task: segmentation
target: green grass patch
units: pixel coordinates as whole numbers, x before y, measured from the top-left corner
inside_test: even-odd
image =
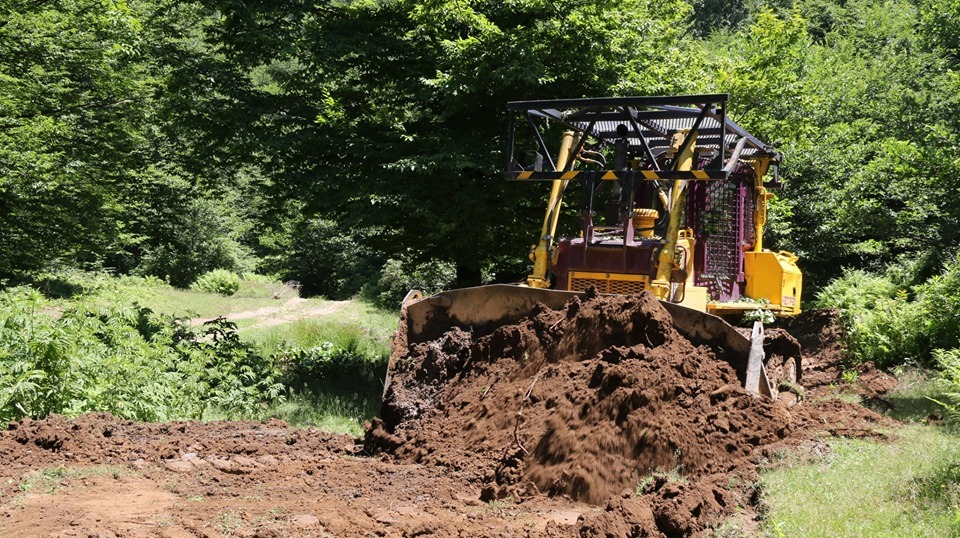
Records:
[[[19,491],[26,492],[48,494],[55,494],[66,483],[72,480],[94,477],[109,476],[115,479],[124,476],[132,476],[132,471],[121,467],[104,465],[89,467],[69,467],[62,465],[54,467],[44,468],[29,473],[18,486]]]
[[[883,397],[885,404],[876,409],[901,422],[927,422],[931,416],[941,416],[945,415],[943,406],[935,401],[943,399],[946,388],[935,372],[918,368],[910,368],[897,371],[898,385],[896,389]]]
[[[829,449],[810,463],[790,466],[782,465],[762,473],[761,480],[766,507],[762,529],[768,537],[960,537],[960,435],[954,430],[911,423],[897,431],[897,441],[886,443],[848,439],[832,439],[828,441]]]
[[[214,293],[192,290],[182,290],[164,284],[132,287],[127,289],[124,298],[132,302],[136,302],[158,313],[182,317],[214,318],[220,316],[228,316],[232,313],[250,311],[267,308],[282,308],[284,304],[297,295],[289,293],[277,299],[272,298],[275,291],[282,288],[282,284],[271,284],[262,282],[242,281],[239,289],[233,296],[226,296]],[[312,307],[327,302],[322,299],[307,299]]]
[[[327,342],[355,353],[367,356],[377,356],[389,353],[392,335],[397,326],[398,314],[386,313],[358,301],[352,301],[336,313],[323,318],[304,319],[271,327],[250,329],[243,332],[243,339],[253,344],[266,353],[293,347],[304,349],[315,347]]]
[[[342,387],[329,386],[295,393],[285,402],[272,406],[265,411],[265,415],[282,419],[295,427],[315,427],[322,430],[358,436],[363,435],[363,422],[380,414],[382,386],[373,385],[369,387],[346,389]]]

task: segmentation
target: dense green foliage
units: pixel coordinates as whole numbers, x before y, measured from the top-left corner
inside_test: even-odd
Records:
[[[241,283],[240,277],[235,273],[222,269],[216,269],[202,275],[191,285],[191,289],[224,295],[228,296],[232,295],[238,291]]]
[[[98,293],[67,301],[46,299],[36,291],[18,287],[0,294],[0,420],[7,421],[27,416],[42,417],[55,412],[71,416],[90,411],[108,411],[119,417],[140,420],[224,418],[254,418],[293,402],[333,396],[360,402],[361,411],[351,411],[352,423],[340,428],[358,430],[360,422],[376,411],[379,382],[384,377],[386,356],[381,347],[374,346],[349,332],[339,337],[311,329],[306,337],[257,345],[240,339],[236,325],[220,317],[193,329],[183,319],[155,313],[144,307],[126,305],[122,282],[102,283]]]
[[[183,287],[211,269],[270,271],[302,283],[305,292],[345,298],[377,283],[388,259],[410,271],[424,263],[452,263],[459,283],[479,283],[485,273],[510,281],[524,274],[543,201],[542,189],[500,181],[507,101],[524,98],[729,91],[732,115],[755,134],[778,144],[786,157],[783,173],[786,185],[774,207],[771,245],[800,253],[809,289],[817,290],[844,268],[876,270],[892,263],[911,266],[910,286],[936,275],[960,243],[956,117],[957,6],[920,0],[829,2],[669,2],[428,1],[235,3],[180,0],[74,0],[5,4],[0,49],[0,171],[5,201],[0,206],[0,278],[28,282],[40,268],[85,264],[158,276]]]
[[[934,358],[937,364],[941,369],[941,378],[944,383],[945,388],[943,396],[943,400],[933,400],[945,407],[955,420],[960,421],[960,349],[955,348],[950,350],[938,349],[934,351]]]
[[[882,367],[908,362],[929,365],[943,364],[944,360],[933,361],[933,356],[954,357],[949,353],[944,354],[943,350],[960,349],[960,261],[950,261],[941,273],[918,285],[910,286],[904,278],[912,272],[896,265],[883,276],[860,270],[850,270],[819,291],[816,306],[823,308],[837,308],[846,328],[853,361],[873,361]]]
[[[230,415],[245,414],[263,402],[282,398],[285,389],[279,380],[283,373],[270,358],[263,358],[248,345],[241,343],[228,323],[218,320],[197,331],[189,330],[177,319],[155,315],[145,308],[117,306],[100,308],[79,302],[60,312],[35,291],[17,289],[0,295],[0,420],[11,420],[25,415],[42,417],[52,413],[72,415],[90,411],[107,411],[121,417],[143,420],[166,420],[178,418],[200,418],[211,408]]]

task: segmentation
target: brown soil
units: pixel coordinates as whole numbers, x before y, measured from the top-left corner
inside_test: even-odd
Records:
[[[807,399],[770,401],[745,392],[722,350],[692,344],[675,331],[664,309],[649,296],[576,298],[562,312],[540,308],[518,323],[483,334],[452,328],[437,340],[411,344],[398,364],[384,407],[384,420],[373,420],[363,441],[317,431],[292,429],[279,420],[262,424],[245,422],[140,424],[101,415],[19,422],[0,434],[0,536],[699,536],[730,514],[756,505],[756,466],[776,451],[827,435],[870,436],[886,419],[858,405],[809,395],[836,382],[841,370],[835,315],[815,314],[796,320],[789,330],[803,346]],[[768,354],[782,365],[796,350],[796,341],[784,332],[770,339]],[[874,379],[868,370],[859,379]]]

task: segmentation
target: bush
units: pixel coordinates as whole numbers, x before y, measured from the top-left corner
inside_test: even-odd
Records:
[[[286,237],[280,239],[274,248],[283,248],[282,254],[275,257],[271,271],[278,273],[285,280],[294,280],[301,283],[301,293],[305,296],[322,296],[333,299],[348,299],[358,294],[365,283],[376,281],[383,260],[376,252],[365,246],[365,235],[369,231],[359,230],[346,230],[333,221],[315,218],[292,221],[287,224]]]
[[[872,361],[882,368],[906,362],[925,360],[926,353],[923,307],[915,301],[910,301],[906,292],[899,289],[889,278],[868,273],[861,270],[848,270],[839,278],[834,280],[819,293],[815,304],[817,308],[839,309],[846,336],[850,359],[856,363]]]
[[[236,293],[240,287],[241,281],[240,277],[236,273],[223,269],[215,269],[202,275],[191,285],[191,289],[201,291],[212,293],[217,293],[226,296],[230,296]]]
[[[286,382],[290,385],[305,385],[309,386],[324,382],[349,383],[367,386],[375,386],[382,381],[386,373],[387,355],[374,359],[366,358],[355,350],[340,347],[330,342],[323,342],[318,345],[307,349],[293,347],[276,352],[273,357],[276,362],[282,365],[286,375]]]
[[[223,320],[214,320],[196,332],[175,318],[156,315],[146,308],[117,305],[101,308],[78,304],[68,307],[58,315],[55,303],[48,302],[37,291],[20,288],[0,295],[0,421],[16,420],[24,416],[42,418],[52,413],[74,416],[85,412],[106,411],[122,418],[149,421],[202,418],[207,411],[215,409],[228,417],[247,416],[263,404],[283,398],[285,388],[279,381],[282,373],[271,358],[264,358],[238,339],[234,327]]]
[[[389,309],[396,309],[410,289],[418,289],[429,295],[449,289],[456,279],[456,271],[453,263],[441,262],[413,265],[392,258],[386,262],[382,269],[380,278],[375,286],[369,286],[364,291],[364,295],[379,307]]]
[[[942,272],[914,288],[915,297],[911,300],[907,290],[901,289],[888,277],[871,274],[861,270],[847,271],[839,278],[833,281],[818,294],[816,306],[820,308],[836,308],[840,310],[852,359],[857,362],[874,361],[879,366],[890,366],[910,361],[922,363],[937,362],[944,352],[935,349],[960,349],[960,263],[955,259],[947,263]]]
[[[960,347],[960,262],[953,260],[947,264],[943,272],[931,278],[925,283],[917,287],[917,299],[924,314],[924,327],[929,348],[955,349]]]
[[[945,407],[948,413],[960,422],[960,349],[952,349],[948,350],[940,349],[936,349],[932,354],[937,365],[941,370],[941,378],[945,384],[943,396],[946,401],[934,400]]]

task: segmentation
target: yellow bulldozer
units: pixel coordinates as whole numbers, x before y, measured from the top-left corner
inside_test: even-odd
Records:
[[[572,297],[594,288],[601,294],[653,293],[672,316],[677,329],[692,341],[709,343],[733,351],[747,390],[775,398],[777,389],[764,368],[763,325],[757,322],[749,338],[722,319],[761,309],[780,317],[800,314],[802,277],[792,253],[765,250],[763,239],[770,189],[779,187],[780,154],[726,116],[727,94],[660,97],[624,97],[510,102],[507,181],[550,183],[550,192],[538,242],[529,251],[534,268],[524,284],[493,285],[447,291],[427,298],[412,290],[402,304],[401,322],[388,367],[385,394],[389,389],[391,368],[411,343],[435,338],[427,327],[456,327],[484,332],[527,316],[538,303],[559,309]],[[579,233],[557,238],[566,199],[569,186],[579,186]],[[797,382],[800,370],[799,359],[782,372],[780,381]]]

